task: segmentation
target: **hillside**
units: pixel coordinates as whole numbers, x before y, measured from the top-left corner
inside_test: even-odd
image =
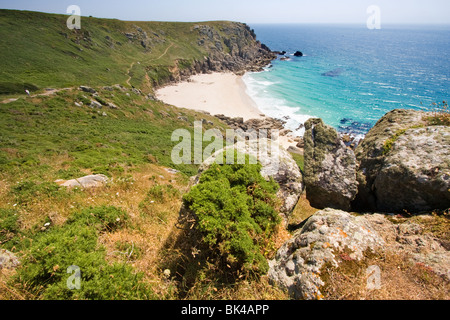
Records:
[[[173,107],[156,100],[153,95],[153,88],[202,72],[257,70],[273,58],[270,51],[255,40],[255,35],[246,25],[232,22],[178,23],[148,22],[134,22],[89,18],[82,18],[82,31],[71,31],[66,28],[67,16],[28,12],[0,10],[0,47],[9,49],[0,51],[0,90],[0,206],[0,299],[172,299],[205,297],[205,288],[217,287],[216,297],[263,299],[276,297],[285,298],[285,294],[269,286],[267,279],[227,284],[210,276],[204,281],[199,278],[193,292],[175,272],[176,267],[186,265],[177,243],[187,243],[177,226],[183,196],[189,188],[188,178],[197,173],[197,165],[174,165],[171,160],[171,150],[177,143],[170,140],[174,129],[185,129],[193,133],[193,121],[203,121],[204,130],[216,128],[223,132],[228,126],[216,118],[202,113]],[[94,174],[104,176],[108,183],[96,188],[64,188],[59,182]],[[69,291],[65,285],[68,276],[66,270],[69,265],[76,265],[82,268],[83,292]],[[107,269],[102,277],[88,272]],[[174,273],[170,278],[164,271],[171,267]],[[25,94],[25,89],[32,91],[30,97]]]
[[[237,72],[265,65],[271,60],[272,54],[256,40],[253,31],[245,24],[230,22],[181,23],[161,22],[132,22],[82,17],[82,30],[69,30],[66,25],[67,16],[23,11],[0,10],[0,56],[0,94],[23,93],[25,87],[33,91],[48,88],[61,88],[81,85],[100,86],[119,84],[131,86],[142,89],[147,93],[151,92],[153,87],[188,76],[193,73],[214,71],[229,70]]]

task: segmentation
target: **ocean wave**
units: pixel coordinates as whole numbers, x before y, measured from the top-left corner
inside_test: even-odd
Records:
[[[392,100],[382,100],[382,102],[389,103],[393,103],[400,104],[403,102]]]
[[[280,119],[286,121],[285,127],[294,132],[295,135],[303,136],[304,132],[303,124],[312,117],[302,113],[300,107],[290,106],[286,100],[282,98],[278,98],[270,91],[269,87],[276,83],[264,80],[254,79],[250,73],[242,78],[247,87],[246,92],[256,104],[259,110],[266,115],[270,117]]]

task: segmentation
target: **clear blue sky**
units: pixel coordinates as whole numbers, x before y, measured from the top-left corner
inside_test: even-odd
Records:
[[[450,0],[283,0],[279,1],[273,0],[129,0],[125,1],[111,0],[0,0],[0,8],[38,11],[53,13],[66,13],[66,8],[70,5],[78,5],[81,9],[82,16],[91,16],[106,18],[114,18],[125,20],[148,21],[152,20],[165,21],[189,21],[228,20],[252,23],[365,23],[368,17],[366,10],[370,5],[378,5],[381,10],[382,23],[421,24],[435,24],[450,23]]]

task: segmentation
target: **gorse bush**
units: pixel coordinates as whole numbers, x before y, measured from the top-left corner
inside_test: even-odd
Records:
[[[118,300],[147,299],[155,297],[147,285],[142,282],[142,275],[134,273],[131,265],[115,263],[110,264],[105,261],[106,253],[105,248],[99,245],[97,240],[101,232],[107,231],[113,231],[123,226],[128,218],[127,213],[114,207],[98,207],[85,210],[75,214],[61,227],[53,227],[49,231],[38,234],[34,239],[28,252],[23,261],[23,267],[18,270],[17,279],[27,290],[45,299],[61,299]],[[72,274],[66,271],[71,266],[78,266],[81,271],[81,288],[77,290],[69,290],[67,283]]]
[[[242,273],[257,275],[264,274],[268,271],[268,265],[263,253],[262,246],[266,239],[272,235],[280,222],[280,218],[274,208],[276,204],[276,193],[279,187],[273,180],[267,181],[260,175],[261,165],[221,165],[213,164],[211,168],[203,173],[197,186],[193,187],[190,192],[183,197],[184,204],[195,216],[197,229],[202,235],[202,243],[211,253],[210,257],[216,257],[218,263],[222,268],[233,272],[238,271]]]

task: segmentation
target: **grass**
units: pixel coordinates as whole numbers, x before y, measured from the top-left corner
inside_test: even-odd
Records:
[[[146,93],[151,92],[154,85],[162,85],[171,79],[169,69],[175,68],[184,69],[193,65],[193,61],[202,61],[209,52],[209,45],[201,46],[197,44],[199,37],[198,31],[194,29],[195,23],[160,22],[134,22],[86,17],[81,18],[82,30],[69,30],[66,26],[67,15],[50,14],[25,11],[7,10],[1,9],[0,14],[0,47],[9,49],[0,51],[0,95],[14,95],[20,93],[24,94],[24,90],[41,91],[46,88],[57,88],[72,87],[81,85],[98,86],[121,84],[143,89]],[[218,34],[226,36],[223,29],[233,25],[233,22],[217,21],[219,22],[202,22],[215,30]],[[133,34],[134,38],[129,39],[125,34]],[[146,42],[146,48],[141,44]]]
[[[130,92],[130,97],[116,88],[113,92],[99,90],[99,100],[111,102],[121,108],[117,110],[106,108],[99,111],[86,106],[76,107],[74,103],[79,100],[80,94],[78,90],[65,91],[63,96],[52,96],[20,99],[0,107],[0,172],[13,173],[40,180],[73,178],[77,174],[88,171],[110,175],[118,174],[127,168],[150,162],[156,162],[163,166],[173,167],[190,176],[196,173],[196,165],[172,165],[170,150],[177,144],[170,139],[174,128],[186,129],[193,133],[193,125],[178,119],[179,113],[190,119],[207,118],[220,128],[225,128],[217,120],[208,116],[187,110],[183,111],[154,101],[148,101],[143,97]],[[44,158],[64,157],[68,159],[56,170],[46,165]],[[89,93],[83,95],[89,97]],[[101,115],[104,111],[106,116]]]
[[[294,153],[290,153],[293,158],[296,162],[302,172],[304,172],[305,163],[304,162],[304,156],[299,154]]]
[[[450,126],[450,110],[448,106],[448,102],[446,101],[441,102],[443,103],[433,103],[432,106],[432,111],[433,115],[428,117],[427,116],[425,120],[430,124],[428,125],[437,125]]]
[[[344,253],[338,255],[341,261],[339,267],[334,267],[329,264],[325,265],[322,269],[322,280],[326,283],[321,290],[326,299],[333,300],[449,300],[449,282],[445,279],[435,273],[428,267],[420,263],[414,263],[407,254],[400,252],[388,252],[380,254],[376,254],[366,251],[364,260],[358,261],[352,260]],[[380,271],[380,283],[381,287],[372,291],[368,285],[368,276],[366,272],[370,266],[377,266]]]

